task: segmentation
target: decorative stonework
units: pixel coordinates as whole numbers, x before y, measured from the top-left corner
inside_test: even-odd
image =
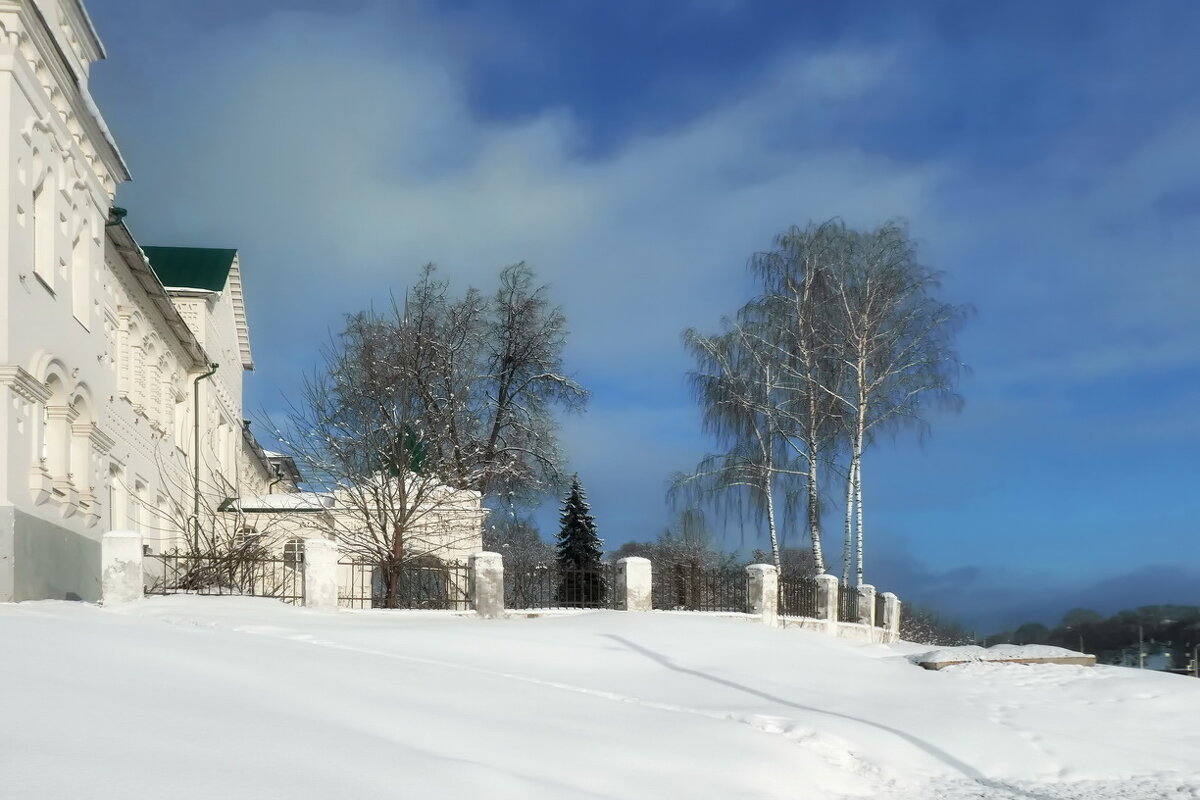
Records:
[[[50,398],[50,393],[45,384],[20,366],[12,365],[2,365],[0,369],[0,386],[7,386],[27,401],[33,403],[46,403]]]
[[[80,81],[75,77],[76,68],[61,58],[47,58],[43,54],[59,53],[53,33],[45,28],[36,12],[26,4],[0,18],[0,28],[4,29],[8,41],[15,44],[31,79],[41,89],[42,99],[52,112],[54,135],[60,149],[85,162],[110,203],[115,193],[117,176],[112,175],[108,161],[121,172],[120,180],[127,178],[119,156],[108,141],[100,121],[93,119]],[[111,149],[105,158],[95,144],[102,140]],[[13,71],[19,83],[25,82],[23,71]]]

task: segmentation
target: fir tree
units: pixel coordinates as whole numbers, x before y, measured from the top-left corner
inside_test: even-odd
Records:
[[[602,552],[602,542],[597,535],[596,526],[579,480],[575,475],[570,490],[565,498],[560,517],[560,531],[557,538],[557,564],[559,571],[557,599],[561,605],[571,607],[600,607],[603,603],[605,587],[601,564]]]

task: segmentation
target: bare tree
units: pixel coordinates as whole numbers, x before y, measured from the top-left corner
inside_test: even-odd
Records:
[[[505,511],[493,511],[489,516],[483,534],[484,549],[503,554],[506,571],[511,570],[521,571],[552,566],[555,561],[555,551],[553,546],[542,539],[536,524],[532,518]]]
[[[585,406],[588,392],[564,372],[562,354],[566,336],[566,319],[561,309],[550,303],[547,285],[537,285],[532,271],[522,262],[501,270],[499,289],[490,300],[471,288],[458,300],[450,298],[448,282],[438,279],[434,267],[428,266],[402,306],[397,306],[389,319],[378,318],[373,321],[396,336],[405,329],[412,333],[414,353],[413,393],[427,428],[440,431],[427,445],[439,450],[447,482],[460,488],[472,488],[509,506],[558,489],[562,456],[558,442],[556,410],[577,411]]]
[[[582,408],[587,392],[563,373],[561,354],[565,339],[565,318],[523,263],[502,270],[500,291],[490,300],[472,288],[457,300],[429,265],[402,304],[396,302],[388,313],[363,312],[349,317],[344,331],[328,346],[323,369],[308,379],[299,402],[293,404],[286,423],[275,435],[303,466],[309,484],[325,492],[347,513],[335,514],[344,551],[374,564],[382,579],[385,605],[395,605],[404,565],[416,558],[452,551],[478,532],[481,496],[502,497],[504,504],[554,488],[560,464],[554,410]]]
[[[425,368],[430,362],[430,331],[414,320],[396,326],[367,312],[349,317],[345,331],[326,348],[324,369],[306,379],[299,402],[293,403],[283,428],[275,428],[275,435],[301,465],[308,485],[328,498],[339,544],[347,556],[374,565],[384,606],[396,607],[405,565],[418,558],[444,554],[479,532],[477,527],[455,524],[473,515],[478,522],[478,495],[446,483],[449,470],[436,443],[445,441],[445,431],[453,420],[454,409],[431,410],[421,399]]]
[[[248,489],[248,477],[239,458],[232,464],[221,464],[214,436],[200,441],[199,454],[185,454],[162,436],[156,444],[154,454],[162,493],[153,502],[124,486],[126,493],[134,499],[143,530],[160,534],[150,537],[146,545],[158,552],[151,552],[147,572],[152,578],[149,591],[237,592],[265,596],[294,595],[300,580],[296,570],[276,569],[281,539],[296,528],[286,526],[278,516],[246,513],[240,501]]]

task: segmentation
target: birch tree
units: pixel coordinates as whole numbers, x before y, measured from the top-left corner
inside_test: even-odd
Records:
[[[815,569],[825,571],[822,524],[824,478],[841,453],[845,455],[846,494],[842,582],[863,581],[863,452],[879,432],[907,425],[925,426],[925,410],[933,403],[956,408],[962,402],[952,388],[960,365],[951,345],[967,309],[936,300],[937,274],[921,265],[906,229],[892,222],[866,234],[849,229],[837,219],[801,228],[791,227],[777,238],[773,248],[750,258],[750,270],[760,283],[762,294],[747,304],[717,337],[685,331],[685,340],[699,366],[690,376],[693,392],[702,409],[704,427],[725,449],[704,459],[692,473],[675,477],[673,492],[689,491],[691,499],[723,504],[751,501],[754,513],[766,521],[774,562],[779,565],[777,497],[782,486],[789,510],[801,481]]]
[[[848,456],[843,584],[849,584],[852,564],[855,584],[863,584],[864,513],[863,508],[863,451],[878,432],[904,426],[927,427],[926,411],[932,404],[957,410],[962,400],[953,388],[961,367],[952,342],[969,309],[939,301],[934,295],[939,287],[939,275],[922,264],[905,227],[891,222],[873,231],[862,234],[842,228],[842,243],[833,273],[830,343],[837,349],[843,380],[821,386],[845,413]]]
[[[771,345],[769,317],[764,317],[753,303],[744,308],[736,320],[724,320],[725,332],[716,336],[705,336],[690,328],[684,332],[684,342],[697,361],[697,369],[689,374],[689,381],[702,412],[702,427],[724,447],[723,451],[705,456],[692,472],[675,475],[670,495],[675,499],[686,497],[691,505],[707,503],[727,513],[749,513],[766,526],[773,562],[779,567],[781,510],[780,494],[787,498],[791,483],[806,475],[783,446],[781,399],[786,371],[778,362],[778,348]]]
[[[825,572],[821,516],[822,465],[830,459],[832,446],[838,435],[841,418],[839,405],[831,399],[825,387],[839,384],[841,371],[829,312],[838,266],[845,249],[843,226],[832,221],[802,229],[793,226],[776,238],[775,249],[756,254],[750,261],[751,272],[760,280],[764,294],[757,302],[763,308],[771,338],[762,341],[784,386],[775,416],[781,420],[780,435],[785,446],[804,467],[806,516],[814,563],[818,572]]]

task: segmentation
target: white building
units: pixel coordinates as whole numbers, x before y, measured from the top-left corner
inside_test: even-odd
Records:
[[[77,0],[0,0],[0,152],[6,165],[0,185],[0,473],[0,600],[52,597],[98,597],[100,535],[113,527],[140,530],[153,550],[180,542],[179,511],[192,503],[196,442],[200,441],[203,492],[258,479],[264,488],[272,470],[242,433],[242,371],[252,367],[237,255],[231,250],[151,249],[152,265],[112,209],[115,190],[130,175],[88,92],[88,71],[104,52],[84,9]],[[180,288],[167,291],[155,271]],[[204,380],[213,362],[221,366]]]
[[[140,531],[152,553],[184,544],[197,516],[213,516],[226,498],[295,490],[299,477],[286,457],[264,454],[243,421],[242,378],[253,366],[238,254],[230,249],[139,247],[113,206],[116,187],[131,176],[88,91],[89,69],[105,52],[80,0],[0,0],[0,154],[6,167],[0,174],[0,509],[0,601],[46,598],[96,599],[99,594],[99,538],[110,528]]]

